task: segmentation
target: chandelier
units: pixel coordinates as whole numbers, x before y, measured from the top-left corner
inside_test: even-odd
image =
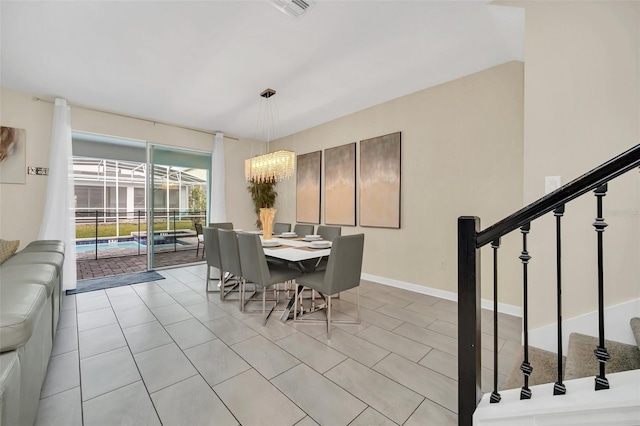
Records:
[[[295,152],[284,150],[280,150],[251,158],[245,160],[245,177],[247,181],[261,182],[274,182],[289,178],[293,176],[295,167]],[[274,123],[274,114],[272,101],[269,100],[277,92],[272,89],[267,89],[259,95],[263,98],[263,103],[266,103],[266,108],[262,109],[258,121],[263,117],[263,123],[267,130],[267,152],[269,149],[270,129],[267,128]],[[264,118],[262,113],[264,110]]]

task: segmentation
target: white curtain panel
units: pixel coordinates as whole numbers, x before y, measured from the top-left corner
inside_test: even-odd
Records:
[[[39,239],[52,239],[65,241],[66,246],[63,273],[63,290],[76,288],[75,218],[74,205],[74,193],[72,169],[73,165],[72,158],[72,142],[70,110],[65,99],[56,98],[55,102],[52,129],[52,136],[50,150],[49,171],[44,214],[39,233]]]
[[[217,132],[214,137],[214,145],[211,160],[211,174],[210,195],[209,222],[226,222],[225,176],[224,137],[223,133]]]

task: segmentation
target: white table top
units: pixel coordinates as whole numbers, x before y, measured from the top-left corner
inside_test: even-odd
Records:
[[[310,247],[311,242],[304,241],[288,238],[273,238],[271,239],[277,241],[283,245],[289,246],[291,247],[273,247],[275,248],[264,247],[264,251],[265,255],[276,258],[294,262],[318,258],[330,255],[331,248],[321,249],[304,250],[296,247]]]

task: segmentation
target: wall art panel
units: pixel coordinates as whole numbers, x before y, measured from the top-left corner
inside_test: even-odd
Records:
[[[307,223],[320,224],[320,211],[321,173],[322,151],[310,152],[312,153],[297,155],[296,187],[296,221],[302,223]]]
[[[324,223],[331,225],[341,225],[356,226],[356,142],[332,148],[325,149],[325,212]]]
[[[26,184],[26,130],[15,128],[2,126],[0,129],[0,183],[9,183]]]
[[[366,140],[360,141],[360,226],[395,228],[400,228],[401,167],[401,132],[395,133]]]

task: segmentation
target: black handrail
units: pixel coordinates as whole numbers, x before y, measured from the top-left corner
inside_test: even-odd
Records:
[[[630,149],[586,173],[573,181],[481,231],[480,218],[472,216],[462,216],[458,218],[458,364],[459,371],[458,390],[458,417],[459,425],[471,425],[473,421],[473,414],[482,396],[481,385],[481,339],[481,317],[480,248],[519,228],[526,226],[535,219],[562,206],[568,202],[586,193],[601,187],[611,180],[635,168],[640,166],[640,143]],[[606,349],[598,347],[600,354],[598,361],[602,364],[608,356]],[[600,334],[602,341],[605,337],[601,329]],[[602,304],[601,294],[598,302]],[[602,382],[605,377],[601,372]]]
[[[640,165],[640,143],[627,151],[606,162],[558,189],[543,197],[478,233],[476,243],[477,248],[482,247],[564,204],[580,196],[597,188],[615,178]]]

